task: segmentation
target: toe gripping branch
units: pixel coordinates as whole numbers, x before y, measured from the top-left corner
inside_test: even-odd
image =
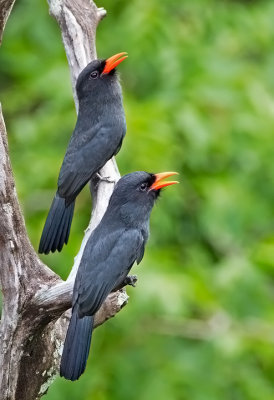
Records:
[[[113,291],[114,292],[123,288],[129,285],[133,287],[136,287],[136,284],[138,280],[138,277],[135,275],[128,275],[121,284],[114,288]]]

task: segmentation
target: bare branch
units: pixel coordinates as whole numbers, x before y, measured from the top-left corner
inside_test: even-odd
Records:
[[[96,29],[99,22],[106,14],[105,8],[97,8],[93,1],[85,0],[69,1],[71,0],[48,0],[50,13],[57,21],[60,27],[63,41],[71,73],[71,77],[75,103],[78,110],[78,101],[75,90],[75,86],[77,78],[82,69],[91,61],[96,58],[96,48],[95,43]]]
[[[0,0],[0,44],[1,46],[3,34],[5,27],[7,21],[11,11],[15,2],[15,0]]]
[[[59,318],[63,312],[70,308],[74,281],[70,280],[66,282],[61,282],[45,290],[45,288],[37,292],[32,302],[41,310],[46,310],[47,314],[47,318]],[[95,328],[100,325],[120,311],[128,301],[128,297],[124,289],[120,289],[115,292],[109,294],[109,295],[95,316],[95,321],[94,326]]]
[[[27,350],[27,340],[33,332],[38,331],[38,321],[42,318],[37,318],[37,312],[26,306],[31,303],[32,296],[44,285],[54,285],[59,278],[40,261],[30,243],[27,235],[22,215],[19,206],[15,189],[13,176],[7,150],[7,136],[1,108],[0,109],[0,278],[3,297],[3,306],[0,330],[0,385],[1,399],[17,399],[16,394],[22,378],[27,370],[27,363],[22,363]],[[23,395],[20,399],[24,399]]]

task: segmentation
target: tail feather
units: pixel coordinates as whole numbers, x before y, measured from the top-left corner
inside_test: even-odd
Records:
[[[51,251],[53,252],[57,250],[60,252],[65,242],[67,244],[69,236],[72,218],[73,216],[75,201],[66,206],[66,200],[60,196],[56,193],[49,211],[42,234],[39,246],[39,253],[43,253],[47,254]]]
[[[70,215],[67,221],[67,227],[64,237],[64,243],[67,244],[68,242],[70,231],[70,229],[72,221],[73,215],[73,211],[70,214]],[[76,203],[73,203],[73,209],[74,211],[74,204]],[[59,248],[58,250],[60,251]]]
[[[60,375],[67,379],[72,381],[77,380],[81,376],[85,369],[89,352],[92,334],[93,322],[93,316],[86,316],[82,318],[79,318],[78,313],[75,309],[72,314],[65,341],[61,360],[60,371]]]
[[[62,237],[64,235],[64,231],[66,231],[67,226],[66,228],[67,219],[64,215],[65,211],[65,208],[63,212],[61,215],[60,214],[59,225],[57,225],[56,233],[51,235],[51,240],[50,238],[49,245],[50,251],[55,252],[58,246],[59,247],[60,245],[61,249],[62,249],[64,242],[64,241]],[[56,217],[56,212],[55,214],[55,219]],[[57,224],[59,224],[58,223],[56,220]]]

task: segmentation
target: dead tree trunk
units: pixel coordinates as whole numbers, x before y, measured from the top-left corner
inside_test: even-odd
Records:
[[[82,244],[67,281],[63,281],[39,259],[28,238],[22,214],[18,202],[8,153],[7,136],[0,104],[0,279],[3,296],[3,307],[0,328],[0,399],[5,400],[29,400],[40,399],[45,393],[58,372],[61,352],[66,331],[68,319],[66,311],[70,308],[73,283],[85,245],[92,231],[99,222],[106,209],[114,184],[102,181],[96,187],[91,181],[91,189],[93,196],[93,209],[90,223],[85,233]],[[49,0],[50,14],[55,17],[60,27],[70,69],[75,103],[78,110],[77,99],[75,93],[75,84],[78,74],[92,59],[96,58],[95,39],[97,25],[106,14],[105,10],[97,7],[91,0]],[[126,304],[128,296],[122,290],[110,294],[96,316],[96,327],[113,316]],[[0,44],[6,22],[15,0],[0,0]],[[114,158],[101,169],[100,174],[111,178],[115,183],[119,178],[119,173]]]

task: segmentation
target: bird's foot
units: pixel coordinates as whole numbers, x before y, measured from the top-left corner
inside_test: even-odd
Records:
[[[96,176],[98,177],[99,181],[101,181],[114,184],[116,182],[109,177],[110,176],[106,177],[102,177],[97,171]]]
[[[132,275],[132,276],[129,275],[117,286],[112,290],[114,292],[118,290],[120,290],[124,288],[125,286],[129,285],[135,287],[138,279],[136,275]]]
[[[126,286],[129,285],[135,287],[136,287],[136,282],[137,284],[138,279],[137,275],[131,275],[127,276],[124,280],[122,284],[124,285],[122,286]]]

